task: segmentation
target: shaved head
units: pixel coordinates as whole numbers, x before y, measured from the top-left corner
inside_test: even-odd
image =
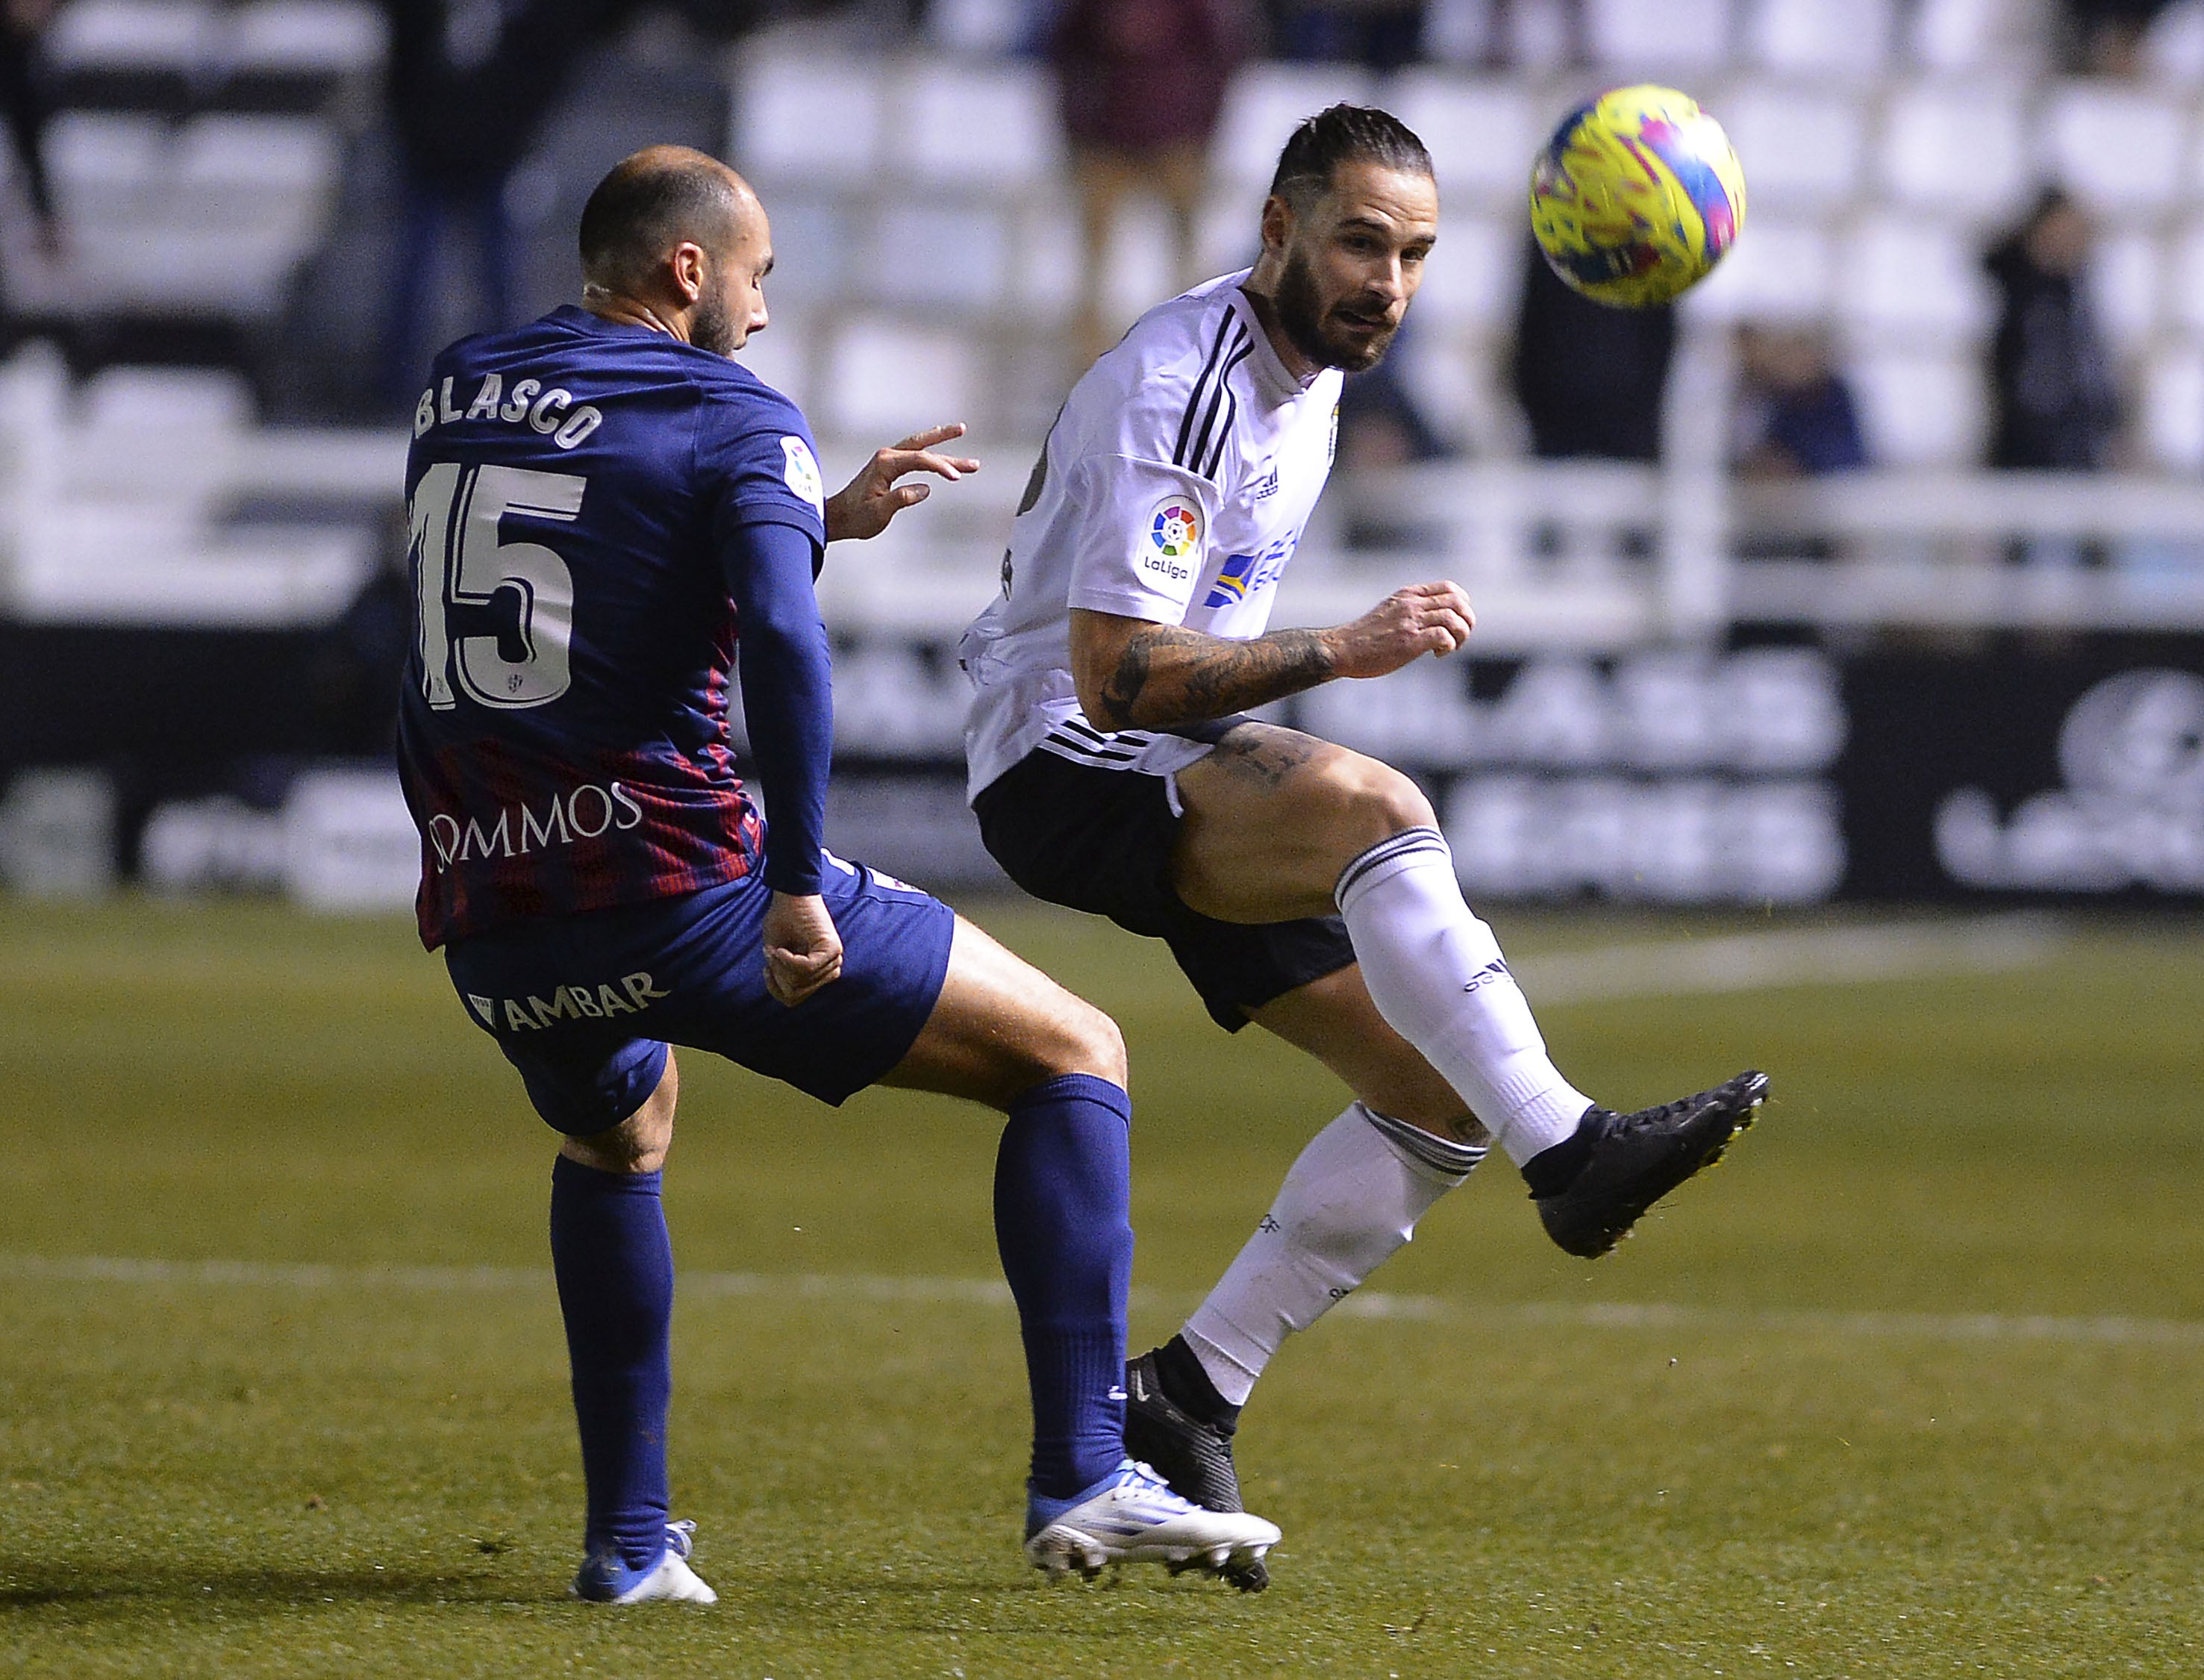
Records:
[[[684,241],[695,244],[716,259],[731,253],[747,223],[758,214],[758,201],[748,185],[730,168],[702,152],[682,146],[656,145],[635,153],[614,167],[593,191],[580,218],[579,243],[584,279],[591,288],[631,297],[647,288],[657,263]]]

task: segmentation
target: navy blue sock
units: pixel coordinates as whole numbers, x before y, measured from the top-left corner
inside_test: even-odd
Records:
[[[1098,1077],[1071,1074],[1040,1084],[1011,1103],[998,1156],[993,1214],[1002,1265],[1020,1310],[1034,1423],[1030,1489],[1044,1497],[1066,1499],[1110,1474],[1123,1458],[1124,1348],[1133,1239],[1129,1221],[1129,1099],[1121,1088]]]
[[[550,1233],[554,1271],[567,1337],[587,1496],[586,1551],[615,1550],[628,1568],[648,1568],[664,1550],[669,1495],[665,1435],[671,1393],[670,1329],[673,1289],[672,1257],[661,1199],[661,1174],[625,1174],[600,1171],[560,1156],[554,1168]]]

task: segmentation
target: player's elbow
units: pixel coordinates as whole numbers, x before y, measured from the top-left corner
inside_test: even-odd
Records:
[[[1106,677],[1081,663],[1075,666],[1074,673],[1076,695],[1082,713],[1092,723],[1105,730],[1117,731],[1134,726],[1129,709],[1111,696]]]
[[[1138,696],[1138,685],[1129,687],[1124,678],[1129,662],[1141,663],[1137,627],[1123,620],[1075,609],[1070,632],[1070,664],[1076,696],[1085,717],[1101,728],[1115,731],[1136,726],[1133,704]]]

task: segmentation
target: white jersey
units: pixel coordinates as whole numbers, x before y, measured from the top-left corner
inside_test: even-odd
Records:
[[[1210,281],[1151,311],[1077,382],[1057,418],[1024,494],[1003,565],[1003,594],[964,633],[958,656],[976,691],[965,735],[972,796],[1037,748],[1115,768],[1176,770],[1205,749],[1178,736],[1098,731],[1081,714],[1069,666],[1069,610],[1076,607],[1247,640],[1266,630],[1279,583],[1328,476],[1336,439],[1340,374],[1325,369],[1303,382],[1284,368],[1241,289],[1247,270]]]

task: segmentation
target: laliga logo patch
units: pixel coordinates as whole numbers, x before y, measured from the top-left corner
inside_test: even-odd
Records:
[[[785,482],[795,494],[823,513],[824,496],[822,478],[810,448],[802,437],[790,435],[782,437],[781,443],[785,457]]]
[[[1155,514],[1151,530],[1151,541],[1160,554],[1168,559],[1181,559],[1188,555],[1200,544],[1201,535],[1200,516],[1195,509],[1183,502],[1172,500],[1165,502]]]

